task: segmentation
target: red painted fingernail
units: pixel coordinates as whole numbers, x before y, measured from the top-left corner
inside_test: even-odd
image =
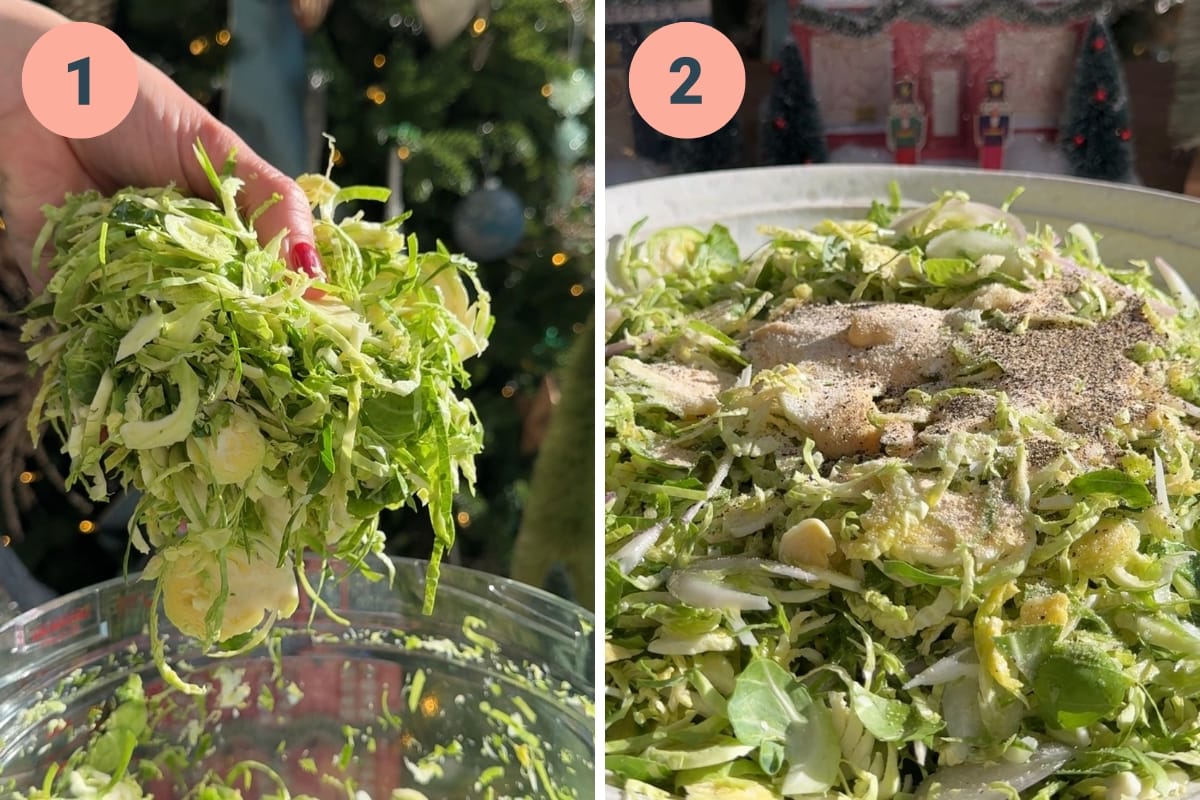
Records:
[[[316,250],[314,246],[307,242],[300,242],[292,247],[290,253],[290,260],[292,269],[302,273],[311,278],[324,281],[325,275]]]

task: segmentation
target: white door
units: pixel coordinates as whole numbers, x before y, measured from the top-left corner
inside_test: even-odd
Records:
[[[960,130],[960,70],[949,68],[934,70],[931,75],[932,96],[932,132],[934,137],[957,137]]]

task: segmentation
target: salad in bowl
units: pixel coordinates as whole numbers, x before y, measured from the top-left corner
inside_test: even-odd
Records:
[[[973,798],[1186,798],[1200,771],[1200,327],[1195,296],[1167,263],[1105,264],[1096,237],[1084,226],[1028,228],[1009,211],[951,191],[928,206],[902,212],[896,192],[861,219],[829,220],[807,229],[769,228],[767,244],[745,255],[723,227],[669,229],[624,240],[610,276],[606,306],[605,410],[606,514],[605,740],[608,783],[633,797],[902,799]]]

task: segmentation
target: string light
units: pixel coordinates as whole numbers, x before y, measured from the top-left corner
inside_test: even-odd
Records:
[[[5,547],[9,547],[11,543],[11,537],[8,535],[0,536],[0,546]]]
[[[465,511],[461,511],[456,514],[456,519],[459,525],[463,527],[469,527],[471,521],[471,517],[469,513]]]
[[[84,520],[79,523],[78,528],[79,532],[86,535],[94,532],[95,528],[95,524],[89,520]]]
[[[402,161],[408,160],[411,155],[411,151],[409,147],[405,145],[400,145],[396,151],[397,157]]]
[[[551,261],[552,265],[556,267],[560,267],[564,265],[568,259],[566,253],[560,251],[553,254]]]
[[[382,105],[386,99],[386,92],[377,85],[372,85],[367,88],[365,93],[368,98],[377,105]]]
[[[436,695],[430,694],[421,699],[420,704],[421,713],[426,717],[431,717],[437,714],[440,709],[440,701]]]
[[[515,388],[510,384],[506,384],[501,390],[502,396],[507,399],[512,398],[515,394]]]
[[[209,44],[207,37],[198,37],[193,39],[189,45],[189,50],[193,56],[198,56],[207,51]]]
[[[214,38],[215,38],[217,44],[221,46],[227,46],[231,40],[231,35],[230,31],[226,29],[219,30]]]
[[[375,55],[372,62],[374,67],[378,69],[382,68],[386,63],[386,57],[381,53]]]
[[[36,477],[33,472],[26,471],[19,474],[19,479],[20,483],[27,485],[33,483]]]
[[[478,17],[473,22],[471,28],[473,36],[479,36],[483,34],[487,27],[487,22],[483,17]]]
[[[570,287],[570,294],[574,297],[578,297],[583,294],[584,288],[582,285],[577,283]]]
[[[545,83],[541,88],[541,93],[544,98],[549,98],[553,93],[553,86],[549,83]]]

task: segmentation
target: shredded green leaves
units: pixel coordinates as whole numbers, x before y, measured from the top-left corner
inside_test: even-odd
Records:
[[[134,546],[152,555],[144,576],[159,582],[164,612],[179,629],[211,646],[237,647],[262,639],[274,616],[292,614],[298,603],[296,572],[306,554],[341,560],[375,578],[371,563],[391,567],[384,555],[379,512],[404,506],[427,506],[437,538],[425,584],[425,610],[433,609],[440,558],[453,542],[452,506],[456,492],[472,488],[483,434],[472,404],[461,393],[470,383],[464,362],[485,349],[493,320],[473,263],[441,247],[425,252],[398,231],[398,219],[379,224],[339,210],[343,202],[386,199],[386,190],[370,187],[340,188],[323,176],[299,179],[313,204],[316,242],[329,281],[319,284],[288,269],[280,256],[280,238],[263,247],[237,209],[238,178],[219,174],[199,147],[195,152],[219,197],[217,203],[183,196],[173,188],[123,190],[108,198],[92,192],[69,197],[63,206],[49,209],[37,253],[52,245],[50,284],[28,308],[24,336],[43,381],[28,422],[35,437],[48,425],[60,435],[72,460],[68,483],[83,483],[94,500],[108,499],[116,484],[142,492],[130,526]],[[324,292],[323,299],[305,299],[310,288]]]
[[[1158,265],[1169,292],[1156,287],[1149,264],[1104,265],[1096,238],[1085,227],[1028,229],[1010,213],[950,192],[925,207],[902,212],[896,192],[862,219],[827,220],[809,228],[767,228],[768,243],[746,257],[725,228],[675,228],[625,240],[610,269],[606,319],[606,762],[610,783],[643,797],[902,800],[984,796],[1026,798],[1168,797],[1200,775],[1200,400],[1200,336],[1194,295],[1168,266]]]

